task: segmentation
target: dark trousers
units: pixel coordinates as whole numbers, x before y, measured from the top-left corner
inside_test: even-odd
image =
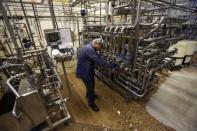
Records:
[[[88,102],[89,104],[93,104],[95,101],[95,90],[94,92],[95,85],[95,81],[93,77],[91,80],[87,80],[83,79],[83,81],[86,87],[86,97],[88,98]]]

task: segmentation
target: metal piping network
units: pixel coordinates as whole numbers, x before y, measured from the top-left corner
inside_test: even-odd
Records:
[[[2,2],[0,2],[0,9],[2,14],[7,27],[8,31],[13,43],[19,57],[20,57],[20,52],[16,38],[14,35],[14,33],[11,27],[12,27],[12,26],[8,18],[7,13],[4,7]]]
[[[23,4],[30,4],[43,5],[45,1],[46,0],[42,0],[39,2],[22,2]],[[16,3],[22,3],[20,2],[22,1],[16,1],[6,0],[2,0],[2,2]]]
[[[48,123],[48,127],[47,127],[43,130],[50,130],[56,127],[60,124],[70,119],[72,117],[71,116],[66,106],[65,101],[66,103],[68,98],[63,98],[63,97],[60,90],[62,89],[62,82],[49,56],[46,48],[38,50],[36,50],[24,51],[26,52],[21,53],[23,59],[25,63],[26,60],[37,60],[35,61],[40,66],[38,67],[28,68],[27,64],[15,64],[15,63],[19,63],[17,57],[12,57],[7,59],[8,62],[4,62],[2,66],[0,67],[0,71],[4,70],[2,69],[6,69],[10,71],[10,75],[12,71],[16,72],[20,72],[21,71],[17,69],[23,69],[24,72],[14,75],[11,76],[7,81],[7,85],[16,96],[16,98],[18,98],[24,95],[28,95],[30,92],[23,94],[19,94],[12,84],[12,80],[16,80],[20,82],[21,78],[27,78],[28,81],[32,90],[35,91],[39,92],[39,94],[43,101],[43,105],[47,107],[48,106],[53,106],[58,104],[59,108],[53,111],[56,112],[62,112],[62,118],[54,122],[52,122],[52,116],[53,115],[48,112],[48,116],[46,118],[46,122]],[[19,118],[21,113],[17,113],[14,107],[12,113],[14,117]],[[44,77],[40,81],[36,82],[37,77],[40,76],[40,75]],[[35,74],[33,70],[40,70],[40,74]],[[46,92],[46,89],[48,93],[43,93]],[[48,108],[46,108],[47,112]]]
[[[14,3],[18,3],[21,5],[24,16],[26,21],[26,25],[23,23],[16,23],[13,19],[13,25],[8,18],[7,12],[3,5],[3,2],[11,2],[13,1],[6,1],[0,2],[0,11],[6,24],[5,24],[7,28],[15,48],[18,54],[13,54],[12,57],[7,57],[2,64],[0,68],[0,72],[4,73],[8,77],[7,83],[8,87],[9,87],[16,97],[16,99],[24,95],[29,95],[33,89],[33,91],[38,92],[37,96],[41,98],[41,104],[43,104],[43,108],[45,107],[44,111],[46,112],[47,116],[44,120],[48,123],[48,127],[43,130],[50,130],[54,128],[60,124],[70,119],[71,116],[66,106],[66,102],[69,97],[63,98],[61,91],[62,87],[62,82],[57,71],[55,65],[54,67],[53,62],[48,53],[46,48],[40,49],[36,48],[34,41],[33,35],[31,31],[31,28],[29,24],[25,10],[24,4],[43,4],[44,0],[41,1],[41,3],[29,2],[24,2],[21,0],[18,2],[13,2]],[[17,24],[24,24],[29,37],[34,45],[34,50],[30,49],[21,51],[18,44],[18,40],[16,38],[15,33],[12,27]],[[27,90],[28,93],[21,93],[21,91],[19,95],[20,88],[18,84],[20,83],[22,78],[26,78],[26,79],[30,86],[25,86],[25,88],[32,88]],[[53,11],[51,0],[49,0],[49,7],[51,11],[51,15],[55,29],[57,29],[57,23],[55,19],[55,15]],[[15,111],[15,107],[17,107],[17,101],[13,109],[12,113],[15,118],[20,118],[20,112],[19,114]],[[54,113],[61,113],[61,118],[59,118],[54,121]],[[52,105],[56,107],[53,112],[49,111]],[[33,116],[28,116],[26,121],[31,121]],[[15,86],[19,87],[18,91],[15,88]],[[33,62],[29,65],[28,61]],[[15,84],[14,81],[18,81]]]
[[[195,9],[186,9],[186,11],[179,6],[169,6],[169,3],[161,2],[160,3],[147,0],[130,0],[127,4],[123,5],[116,5],[113,9],[112,21],[111,25],[107,22],[107,26],[103,29],[104,39],[105,37],[108,44],[108,48],[101,52],[101,56],[102,56],[110,62],[118,64],[118,68],[114,71],[97,65],[96,74],[98,74],[98,77],[107,82],[105,79],[111,80],[108,84],[114,85],[118,84],[117,89],[119,87],[129,93],[135,98],[140,98],[144,96],[153,86],[154,82],[159,78],[155,75],[156,71],[166,68],[167,69],[171,68],[174,64],[175,59],[170,58],[178,51],[176,49],[169,52],[169,47],[181,40],[185,38],[191,38],[187,36],[185,37],[186,33],[194,35],[197,33],[190,33],[195,32],[196,26],[196,21],[191,21],[188,18],[184,17],[180,11],[184,11],[187,12]],[[124,8],[129,9],[129,13],[125,14],[126,16],[129,15],[130,20],[117,23],[113,17],[118,14],[115,14],[115,10],[120,10]],[[166,12],[171,11],[177,11],[181,16],[172,16]],[[127,35],[133,37],[123,37]],[[120,13],[124,15],[124,11]],[[94,28],[93,24],[90,28]],[[192,29],[194,31],[187,31]]]
[[[36,48],[36,46],[34,41],[33,34],[31,30],[31,28],[29,22],[27,18],[27,15],[25,10],[23,1],[21,0],[20,1],[21,7],[25,18],[28,29],[30,34],[31,41],[33,44],[35,50]]]

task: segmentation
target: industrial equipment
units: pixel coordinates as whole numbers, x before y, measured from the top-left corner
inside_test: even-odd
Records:
[[[52,0],[43,0],[39,2],[34,1],[10,0],[2,0],[0,3],[0,96],[0,130],[17,131],[26,131],[34,128],[41,124],[46,123],[44,130],[51,130],[71,118],[71,116],[67,108],[66,103],[70,96],[70,90],[64,62],[72,59],[76,51],[74,47],[81,47],[81,43],[86,44],[96,37],[102,37],[106,44],[104,49],[98,53],[109,62],[118,64],[118,68],[114,70],[97,65],[95,73],[98,77],[116,90],[128,100],[132,97],[135,98],[142,98],[152,89],[159,78],[155,73],[159,70],[172,68],[176,59],[173,55],[177,52],[177,49],[169,49],[172,45],[183,39],[197,40],[197,4],[196,0],[185,1],[181,0],[102,0],[98,1],[93,0],[77,0],[74,2],[70,1],[69,8],[65,8],[65,5],[55,5]],[[54,62],[61,62],[69,95],[68,97],[63,97],[62,93],[63,85]],[[77,26],[78,32],[71,33],[71,26],[60,26],[68,23],[66,20],[77,23],[72,25],[72,32]],[[81,9],[78,9],[78,13],[72,11],[73,7],[81,3]],[[78,33],[78,46],[74,43],[73,38],[77,36]],[[79,29],[83,23],[83,30]],[[103,15],[103,9],[107,11]],[[96,4],[99,5],[97,10]],[[64,18],[62,23],[61,18]]]
[[[4,112],[1,112],[0,121],[0,125],[1,129],[6,130],[18,130],[23,131],[29,130],[45,121],[47,122],[48,126],[45,130],[51,129],[55,127],[61,123],[70,119],[70,115],[67,109],[66,104],[67,99],[63,98],[61,92],[62,86],[61,81],[57,72],[53,65],[52,61],[48,55],[47,49],[43,49],[39,50],[33,50],[25,52],[20,59],[16,57],[12,57],[5,61],[1,67],[1,71],[5,70],[8,74],[7,85],[8,85],[7,89],[8,91],[2,96],[6,98],[8,94],[12,96],[15,95],[16,99],[11,102],[10,108],[4,110]],[[10,103],[10,99],[2,99],[1,103]],[[11,121],[16,126],[9,126]],[[3,104],[1,106],[6,108]]]
[[[9,2],[5,1],[0,3],[0,11],[3,17],[2,21],[4,25],[2,25],[3,33],[1,40],[2,44],[6,45],[3,50],[4,54],[0,60],[0,73],[1,71],[0,87],[1,91],[0,96],[0,130],[7,131],[28,131],[35,128],[41,124],[45,126],[42,127],[43,130],[51,130],[63,123],[71,118],[71,116],[67,108],[66,103],[70,96],[64,98],[61,92],[63,88],[62,82],[55,66],[54,65],[52,57],[49,54],[48,48],[42,45],[46,45],[43,39],[39,25],[38,17],[34,14],[37,19],[37,25],[39,37],[35,36],[28,20],[26,12],[24,7],[24,3],[21,1],[18,2],[21,6],[26,22],[19,22],[13,18],[12,13],[10,10]],[[47,45],[52,48],[62,44],[61,34],[57,27],[54,27],[53,31],[45,32],[46,40]],[[69,57],[71,57],[73,53],[69,53]],[[67,86],[69,85],[67,79]],[[36,9],[34,4],[33,8]],[[30,3],[35,4],[37,3]]]
[[[94,21],[90,22],[87,15],[86,18],[83,30],[83,35],[84,41],[91,41],[90,35],[102,35],[106,43],[106,48],[100,52],[100,55],[109,61],[118,64],[118,69],[114,71],[97,65],[96,74],[98,77],[116,90],[128,100],[130,98],[140,98],[144,96],[154,87],[154,83],[158,81],[158,77],[155,73],[159,70],[173,68],[175,60],[172,56],[176,53],[177,49],[169,50],[169,47],[183,39],[196,39],[196,21],[194,16],[196,9],[192,7],[197,4],[193,1],[185,2],[177,1],[173,3],[169,1],[135,0],[108,0],[107,4],[106,25],[101,22],[99,24]],[[86,6],[87,9],[92,7]]]

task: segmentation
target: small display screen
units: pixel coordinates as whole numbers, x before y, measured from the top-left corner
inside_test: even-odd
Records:
[[[52,33],[48,34],[49,42],[56,42],[60,40],[58,32],[54,33]]]

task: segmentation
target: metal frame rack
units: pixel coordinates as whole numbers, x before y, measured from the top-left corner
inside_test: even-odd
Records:
[[[33,2],[24,2],[21,0],[17,1],[1,1],[0,5],[1,21],[3,25],[1,25],[2,33],[1,38],[2,48],[1,48],[4,52],[4,56],[0,60],[0,73],[7,78],[5,79],[1,79],[1,92],[3,89],[3,97],[0,102],[1,106],[0,117],[0,128],[3,130],[10,130],[23,131],[30,130],[35,127],[44,122],[47,124],[44,128],[44,130],[50,130],[67,121],[71,118],[71,116],[67,108],[66,103],[70,97],[64,98],[61,92],[63,88],[62,82],[58,73],[57,72],[52,59],[49,55],[47,48],[44,48],[45,43],[41,26],[40,22],[40,18],[44,17],[47,18],[52,18],[53,29],[58,31],[58,26],[55,14],[56,8],[57,6],[50,0],[45,4],[47,1],[43,0],[39,3]],[[51,11],[49,16],[40,16],[39,13],[42,8],[47,8]],[[35,19],[35,24],[37,36],[33,33],[32,28],[30,24],[29,18]],[[14,15],[12,14],[18,10],[12,5],[14,4],[19,5],[18,8],[22,14],[22,16]],[[29,16],[27,12],[29,8],[33,11],[33,16]],[[21,22],[24,18],[25,22]],[[8,95],[10,99],[6,99]],[[3,82],[6,85],[2,85]],[[6,103],[9,107],[4,104]],[[9,124],[12,123],[12,126]]]
[[[82,17],[83,19],[83,28],[81,36],[83,37],[83,41],[81,41],[79,42],[84,44],[87,43],[90,39],[91,37],[98,36],[103,33],[103,31],[106,25],[105,22],[105,16],[103,16],[102,11],[102,10],[106,7],[102,5],[106,3],[106,1],[104,0],[97,0],[93,1],[89,0],[89,1],[78,0],[70,4],[71,7],[78,6],[76,5],[81,6],[81,10],[85,10],[86,12],[86,14]]]
[[[108,13],[106,16],[106,25],[104,29],[99,27],[102,31],[98,30],[96,25],[88,24],[84,26],[84,29],[88,27],[92,30],[84,30],[85,34],[92,34],[96,35],[101,34],[105,40],[106,44],[106,49],[101,52],[101,55],[110,62],[117,63],[119,68],[114,71],[97,65],[96,73],[98,77],[110,85],[121,94],[128,100],[131,96],[135,98],[140,98],[144,96],[148,91],[152,89],[154,83],[158,81],[158,77],[155,75],[156,71],[166,68],[167,69],[173,67],[175,59],[171,57],[177,52],[177,49],[169,50],[169,47],[181,40],[186,39],[190,39],[194,40],[197,39],[196,30],[196,1],[169,1],[161,0],[163,1],[141,0],[115,0],[115,5],[113,8],[111,18],[111,22],[108,21]],[[109,0],[106,5],[109,6],[109,2],[113,0]]]

